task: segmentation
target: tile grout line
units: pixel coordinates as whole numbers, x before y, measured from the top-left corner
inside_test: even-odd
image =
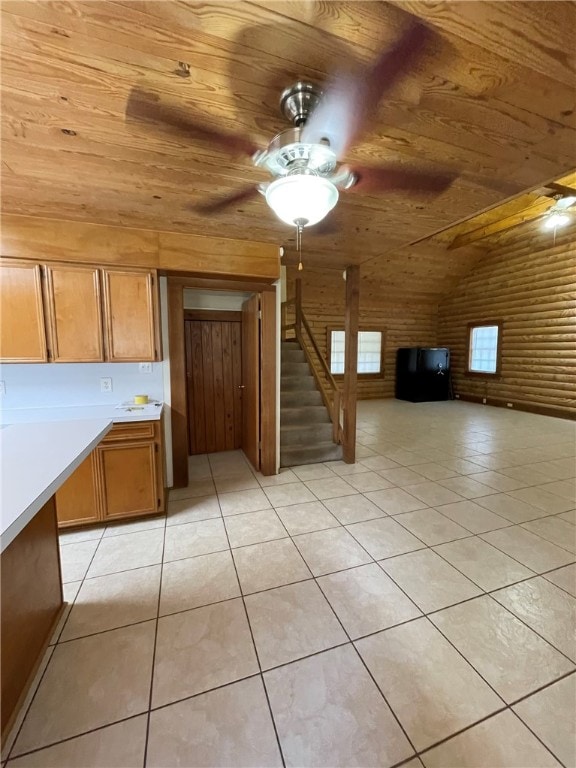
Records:
[[[8,751],[6,762],[11,760],[14,749],[35,699],[52,661],[61,636],[68,621],[77,597],[80,592],[89,569],[99,548],[101,541],[101,537],[93,552],[79,587],[61,628],[55,627],[54,632],[58,631],[58,635],[53,644],[48,646],[47,650],[52,646],[52,652],[51,652],[47,663],[39,679],[24,715]],[[60,561],[60,551],[58,551],[58,557]],[[62,583],[62,589],[65,584]],[[104,533],[104,528],[102,534]]]
[[[17,755],[9,761],[13,762],[29,755],[38,753],[56,746],[60,744],[66,743],[93,733],[104,730],[109,727],[122,723],[128,722],[142,716],[147,715],[146,711],[127,716],[106,724],[94,727],[80,733],[72,735],[27,751]]]
[[[248,595],[259,594],[277,589],[284,586],[288,586],[309,580],[337,574],[341,573],[371,564],[378,564],[384,571],[387,576],[390,576],[383,566],[382,563],[395,559],[414,552],[421,552],[426,550],[430,550],[441,557],[448,565],[456,570],[466,579],[479,589],[481,590],[482,595],[475,595],[431,611],[427,613],[422,612],[422,615],[432,615],[450,608],[473,600],[485,595],[490,596],[495,592],[538,578],[544,578],[546,573],[551,573],[567,566],[560,566],[541,573],[534,572],[528,577],[500,586],[487,590],[464,573],[456,566],[451,563],[440,553],[435,551],[434,547],[443,545],[434,545],[432,546],[424,544],[416,550],[412,550],[376,560],[365,550],[371,559],[371,563],[367,563],[350,566],[320,574],[316,577],[311,571],[304,557],[303,560],[311,575],[309,579],[299,579],[295,581],[263,589],[248,593]],[[190,560],[202,557],[208,557],[212,554],[217,554],[229,551],[233,552],[236,549],[243,549],[252,546],[257,546],[260,544],[264,544],[291,539],[296,546],[300,556],[303,557],[293,537],[289,534],[279,539],[267,540],[263,542],[256,542],[255,544],[245,545],[238,547],[230,547],[224,550],[216,550],[212,552],[197,555],[166,562],[181,562],[184,560]],[[108,632],[118,628],[122,628],[136,624],[144,623],[151,619],[146,619],[140,621],[103,630],[91,633],[67,640],[63,641],[58,640],[58,644],[62,644],[86,637]],[[232,597],[201,604],[190,608],[185,608],[177,611],[173,611],[164,615],[175,615],[193,610],[202,607],[206,607],[209,605],[222,603],[238,598]],[[115,572],[96,577],[92,577],[93,579],[102,578],[120,573],[130,572],[130,570],[138,570],[143,568],[156,567],[159,563],[125,570],[127,571]],[[547,643],[564,656],[563,652],[558,649],[546,638],[541,638]],[[443,543],[455,543],[464,539],[455,539]],[[334,530],[334,528],[329,529],[321,529],[318,531],[313,531],[310,533],[322,532],[328,530]],[[398,584],[397,585],[412,602],[414,602]],[[362,637],[368,636],[384,630],[377,630],[376,632],[361,636]],[[474,534],[466,538],[478,538],[478,535]],[[537,634],[540,633],[527,625],[529,629]],[[384,515],[383,517],[375,518],[376,520],[383,519],[390,516]],[[309,534],[297,534],[296,537],[303,536]],[[521,618],[513,614],[517,618],[524,623]],[[487,542],[488,546],[494,546]],[[415,604],[419,611],[421,609]],[[390,626],[399,626],[397,624]],[[363,545],[358,542],[359,546]],[[522,565],[519,561],[515,561]],[[503,608],[502,604],[498,603]],[[511,556],[507,555],[513,559]]]
[[[286,768],[286,763],[276,723],[274,717],[262,669],[260,658],[257,647],[246,604],[243,588],[239,576],[236,563],[225,523],[224,524],[224,530],[228,542],[230,554],[234,569],[243,606],[247,624],[249,629],[253,647],[259,672],[259,676],[264,692],[280,756],[283,768]]]
[[[423,547],[413,551],[423,551],[424,549],[428,549],[433,551],[443,559],[449,566],[454,568],[465,578],[480,589],[483,594],[490,595],[494,592],[504,589],[515,584],[521,583],[524,581],[528,581],[534,578],[541,576],[543,574],[537,573],[533,573],[535,574],[526,578],[510,584],[505,585],[502,587],[498,587],[492,590],[486,590],[467,576],[456,566],[455,566],[444,558],[439,552],[435,552],[432,546],[441,546],[439,545],[428,545],[423,542]],[[520,617],[516,616],[513,612],[509,611],[514,616],[524,624],[532,631],[539,635],[543,640],[554,648],[558,652],[565,656],[565,654],[552,643],[543,637],[539,633],[524,622]],[[476,598],[478,595],[468,598],[464,600],[456,602],[458,603],[453,603],[448,606],[428,612],[431,615],[435,613],[450,607],[464,603]],[[371,558],[372,562],[376,562],[380,563],[393,558],[402,556],[402,554],[410,554],[408,553],[403,553],[376,561],[370,554],[367,550],[364,550],[370,558]],[[319,576],[324,576],[353,569],[360,566],[351,566],[347,568],[329,572],[325,574],[319,574]],[[278,539],[268,540],[269,541],[275,541],[282,540],[286,538],[290,538],[295,545],[299,552],[302,558],[302,554],[299,549],[291,534],[288,533],[288,537],[282,537],[282,539]],[[187,610],[194,610],[194,609],[203,606],[196,606],[191,609],[184,609],[181,611],[176,611],[168,615],[172,615],[183,612]],[[264,590],[258,590],[252,594],[257,594],[261,592],[269,591],[279,587],[271,587]],[[203,555],[198,555],[195,557],[200,557],[205,556],[211,554],[215,554],[216,552],[211,553],[206,553]],[[181,558],[175,561],[169,561],[172,562],[177,562],[181,560],[188,559],[193,559],[191,558]],[[480,536],[477,534],[472,534],[472,537],[464,537],[469,538]],[[241,547],[234,547],[236,548],[229,547],[230,551],[237,548],[243,548]],[[291,583],[298,583],[305,580],[303,579]],[[100,634],[96,632],[86,636],[91,636],[95,634]],[[340,524],[342,528],[346,528],[346,525]],[[393,517],[386,514],[382,517]],[[306,534],[297,534],[297,536],[308,535]],[[309,567],[304,557],[304,561],[308,568]],[[221,602],[225,602],[225,600],[221,601],[215,601],[215,603]],[[451,540],[454,541],[459,541],[463,539],[461,539]],[[357,541],[353,535],[350,531],[348,531],[353,537]],[[361,542],[357,542],[360,546],[364,549],[360,543]],[[519,561],[515,561],[522,565],[524,565]],[[246,546],[254,546],[254,544],[250,545],[243,545]],[[284,585],[277,585],[280,586],[289,586],[286,584]],[[204,605],[215,604],[213,603],[208,603]],[[313,573],[311,577],[316,578]],[[259,543],[269,543],[267,542],[256,542]],[[451,543],[451,541],[446,542],[441,543]],[[558,570],[556,569],[551,569],[551,571]],[[489,546],[493,546],[487,542]],[[64,628],[63,626],[60,636]],[[332,529],[324,529],[327,530],[334,530]],[[221,551],[228,551],[226,550],[218,550]],[[151,567],[149,566],[141,566],[144,567]],[[132,622],[135,623],[142,623],[140,622]],[[375,518],[378,519],[384,519],[382,518]],[[113,575],[111,574],[104,574],[107,575]],[[129,625],[122,625],[125,626],[131,626]],[[102,630],[105,631],[111,631],[109,630]],[[74,639],[80,639],[78,638],[71,638]],[[508,553],[502,553],[506,555]],[[97,577],[91,577],[94,578],[99,578]],[[573,664],[572,660],[568,659],[572,662]],[[385,569],[383,569],[386,573]],[[316,531],[312,532],[315,533]],[[501,605],[500,603],[497,604]]]
[[[346,636],[350,645],[358,657],[389,710],[390,711],[415,754],[417,754],[417,750],[395,711],[390,704],[358,650],[355,644],[333,606],[318,581],[315,579],[317,586],[327,603]]]
[[[99,547],[101,542],[103,538],[103,533],[102,536],[98,539],[98,543],[99,542],[93,555],[91,561],[92,563],[92,559],[93,559],[96,552]],[[87,571],[84,577],[83,576],[82,582],[77,592],[77,596],[79,594],[80,590],[81,589],[85,579],[87,578]],[[561,512],[557,512],[559,513],[551,513],[543,515],[544,519],[545,517],[549,517],[553,515],[556,516],[554,515],[564,514]],[[526,579],[523,580],[526,581],[532,579],[530,578],[535,578],[539,576],[541,576],[544,574],[537,573],[533,576],[529,577]],[[556,568],[551,569],[547,572],[549,573],[558,570],[565,566],[559,566]],[[66,625],[66,624],[68,620],[68,616],[65,623],[64,621],[64,624],[60,633],[59,632],[59,636],[61,636],[63,630]],[[517,523],[513,523],[510,527],[516,526],[520,527],[521,524]],[[534,695],[535,692],[534,691],[526,695],[526,698],[532,695]],[[537,534],[532,534],[537,536],[545,541],[549,541],[545,539]],[[553,682],[548,684],[545,686],[542,687],[544,688],[549,686],[547,685],[550,685],[555,684],[553,683],[558,681],[553,681]],[[395,517],[392,515],[390,515],[386,513],[381,517],[389,516],[390,517]],[[358,491],[358,489],[354,489],[356,492],[361,494],[362,495],[366,495],[361,492]],[[345,528],[346,526],[338,521],[340,527],[344,527]],[[432,549],[432,546],[430,545],[425,545],[426,548],[431,549]],[[353,566],[352,567],[345,569],[342,570],[348,570],[359,566]],[[290,534],[288,534],[288,538],[290,538],[293,542],[292,535]],[[565,674],[565,676],[569,676],[573,673],[571,672]],[[555,542],[547,542],[555,546],[559,546],[553,543]],[[41,681],[40,681],[37,686],[36,690],[38,690]],[[338,473],[334,473],[338,476],[342,478],[340,479],[344,479],[345,478],[338,475],[336,474]],[[321,502],[319,503],[323,503],[323,500],[321,499],[317,499]],[[334,610],[329,602],[328,600],[328,602],[332,610],[334,611]],[[276,509],[274,507],[274,511],[278,514]],[[9,753],[9,758],[7,759],[10,759],[11,755],[11,753]],[[56,644],[52,647],[55,649],[56,648]],[[478,534],[473,534],[474,536],[478,536]],[[164,527],[166,532],[166,524]],[[229,546],[230,551],[232,550],[231,546],[230,548]],[[488,593],[484,591],[485,594],[490,594]],[[162,566],[163,564],[163,557],[162,559]],[[182,559],[188,559],[186,558],[179,558]],[[315,581],[316,579],[316,577],[312,577],[314,578]],[[274,586],[273,588],[269,588],[271,589],[275,589]],[[76,598],[76,596],[73,602],[73,604]],[[43,674],[45,674],[46,670],[45,670]],[[284,505],[287,506],[292,506],[290,505]],[[88,572],[89,567],[89,565],[87,570]],[[288,586],[286,585],[280,585],[283,586]],[[291,663],[296,663],[294,662],[288,662]],[[353,488],[353,486],[349,486],[352,488]],[[165,537],[165,532],[164,534],[164,539]],[[324,529],[327,530],[331,530],[329,529]],[[126,569],[129,570],[133,570],[131,569]],[[265,591],[269,591],[267,590],[262,590]],[[436,481],[432,481],[430,482],[434,482]],[[381,518],[377,518],[375,519],[379,519]],[[287,537],[283,537],[281,538],[285,538]],[[247,545],[245,546],[249,546],[251,545]],[[454,567],[451,563],[452,567]],[[142,567],[146,567],[148,566],[144,566]],[[97,577],[93,577],[91,578],[95,578]],[[511,585],[507,585],[505,586],[509,586]],[[158,618],[157,616],[157,620],[158,622]],[[47,666],[48,668],[48,664],[49,664],[48,662]],[[70,738],[74,738],[76,737],[72,737]],[[345,479],[344,482],[346,482]],[[347,484],[350,485],[350,483]],[[325,506],[324,503],[323,506]],[[305,559],[304,562],[306,562]],[[463,574],[464,576],[466,575],[464,574]],[[299,481],[302,482],[304,481]],[[225,524],[224,527],[225,529]],[[350,533],[349,530],[348,532]],[[118,534],[121,535],[123,534]],[[441,542],[444,543],[446,542]],[[210,553],[205,553],[208,554]],[[508,553],[503,553],[506,554]],[[297,583],[299,582],[294,582]],[[502,588],[497,588],[500,589]],[[501,606],[504,607],[506,606]],[[444,609],[439,609],[442,610]],[[97,634],[99,633],[94,633]],[[297,661],[299,660],[294,660]],[[305,484],[304,482],[303,484]],[[314,493],[313,495],[315,495]],[[335,498],[337,498],[336,496]],[[345,498],[344,496],[343,498]],[[466,500],[465,498],[464,500]],[[450,519],[449,517],[448,519]],[[413,533],[412,535],[414,535]],[[360,546],[362,546],[361,544]],[[438,546],[437,544],[436,546]],[[226,551],[225,549],[224,551]],[[507,556],[509,556],[508,554]],[[514,559],[513,557],[512,559]],[[457,568],[456,570],[458,570]],[[545,571],[544,573],[546,573]],[[106,575],[108,575],[107,573]],[[466,578],[468,578],[467,576]],[[512,615],[514,615],[513,613]],[[518,618],[517,616],[516,618]],[[534,631],[533,629],[532,631]],[[548,642],[547,640],[546,642]],[[337,645],[336,647],[338,647]],[[552,647],[554,647],[553,645]],[[322,652],[324,652],[323,650]],[[510,706],[512,706],[511,704]],[[307,563],[306,564],[307,566]],[[254,640],[253,641],[254,643]],[[256,652],[257,654],[257,651]]]
[[[164,532],[162,546],[162,556],[160,566],[160,575],[158,589],[158,595],[155,622],[154,640],[152,654],[150,678],[150,688],[148,702],[148,710],[146,714],[146,725],[142,768],[146,768],[148,752],[153,691],[155,671],[156,656],[158,640],[158,634],[160,618],[160,606],[161,602],[164,560],[166,541],[166,521],[165,519]]]
[[[516,700],[499,710],[486,716],[480,720],[428,747],[417,754],[421,754],[444,742],[449,740],[463,731],[467,730],[499,713],[508,709],[555,684],[575,674],[576,670],[572,670],[545,684]],[[231,686],[235,683],[254,678],[260,677],[260,673],[255,673],[222,684],[158,706],[150,710],[154,712],[188,700],[196,698],[210,692]],[[34,749],[17,756],[18,758],[36,752],[99,730],[103,730],[112,725],[134,719],[147,713],[141,712],[86,731]],[[347,641],[270,668],[270,670],[277,669],[295,664],[305,659],[320,655],[328,651],[354,644],[355,640]],[[412,622],[426,616],[418,616],[394,626],[399,626]],[[358,640],[387,630],[380,630],[355,639]],[[394,765],[400,765],[411,760],[413,756]]]

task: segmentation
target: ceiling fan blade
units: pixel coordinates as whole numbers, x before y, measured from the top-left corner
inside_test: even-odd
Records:
[[[415,171],[398,165],[390,165],[386,166],[366,167],[357,166],[351,169],[357,178],[356,184],[350,188],[350,192],[377,193],[389,191],[405,191],[416,194],[438,194],[449,188],[456,178],[456,174]]]
[[[234,134],[203,126],[196,123],[183,113],[181,109],[161,103],[158,95],[143,90],[139,88],[132,88],[129,94],[126,109],[126,118],[147,121],[159,129],[167,126],[178,130],[193,139],[195,138],[206,141],[232,154],[252,156],[260,148],[249,139],[239,134]]]
[[[189,209],[197,213],[208,215],[214,215],[222,212],[231,206],[245,201],[251,199],[257,195],[260,191],[259,185],[251,185],[223,197],[216,198],[204,202],[188,205]]]
[[[394,45],[383,51],[373,65],[358,72],[354,75],[346,74],[335,78],[328,86],[322,99],[304,126],[302,138],[303,142],[318,143],[327,139],[338,158],[341,158],[366,128],[368,120],[375,111],[382,98],[410,68],[422,53],[428,40],[432,34],[428,27],[418,21],[413,20],[408,28]]]

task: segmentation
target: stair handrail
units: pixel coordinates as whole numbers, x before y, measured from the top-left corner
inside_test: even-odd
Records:
[[[333,441],[338,444],[343,443],[343,425],[341,421],[341,392],[321,352],[304,312],[300,306],[299,318],[301,322],[295,324],[296,338],[304,352],[306,358],[315,379],[323,400],[330,414],[333,431]],[[316,355],[319,359],[331,389],[332,399],[326,389],[325,384],[318,372],[302,333],[302,327],[307,334]]]
[[[296,304],[296,297],[289,299],[281,303],[281,336],[282,340],[287,340],[287,331],[296,331],[296,323],[288,324],[287,321],[287,309],[288,307]]]
[[[338,444],[343,443],[344,436],[343,423],[341,416],[341,392],[320,349],[309,323],[302,308],[301,283],[296,281],[296,295],[282,303],[282,322],[281,327],[283,340],[287,340],[287,331],[294,331],[296,341],[298,342],[304,353],[315,380],[323,401],[330,415],[333,429],[333,441]],[[331,392],[328,392],[324,382],[319,374],[315,363],[304,340],[304,336],[302,330],[304,330],[316,355],[319,360],[327,380],[330,386]],[[287,323],[287,309],[290,305],[295,307],[295,323]]]

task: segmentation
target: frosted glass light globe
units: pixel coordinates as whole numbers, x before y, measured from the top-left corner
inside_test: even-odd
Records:
[[[266,190],[266,200],[268,204],[280,219],[289,225],[296,226],[296,220],[306,220],[305,226],[311,226],[322,220],[335,206],[339,197],[338,188],[326,178],[312,175],[297,174],[280,178],[272,182]]]
[[[550,230],[563,226],[567,225],[570,221],[570,216],[565,213],[553,213],[545,218],[544,223],[544,228]]]

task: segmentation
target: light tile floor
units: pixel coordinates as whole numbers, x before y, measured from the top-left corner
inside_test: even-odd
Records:
[[[129,768],[185,766],[331,766],[457,768],[529,768],[576,765],[576,451],[574,423],[458,402],[421,404],[381,401],[359,404],[357,465],[338,462],[294,468],[270,479],[253,472],[240,452],[190,458],[190,486],[172,491],[167,516],[64,533],[61,538],[63,576],[68,607],[42,663],[36,681],[2,757],[9,768]]]

